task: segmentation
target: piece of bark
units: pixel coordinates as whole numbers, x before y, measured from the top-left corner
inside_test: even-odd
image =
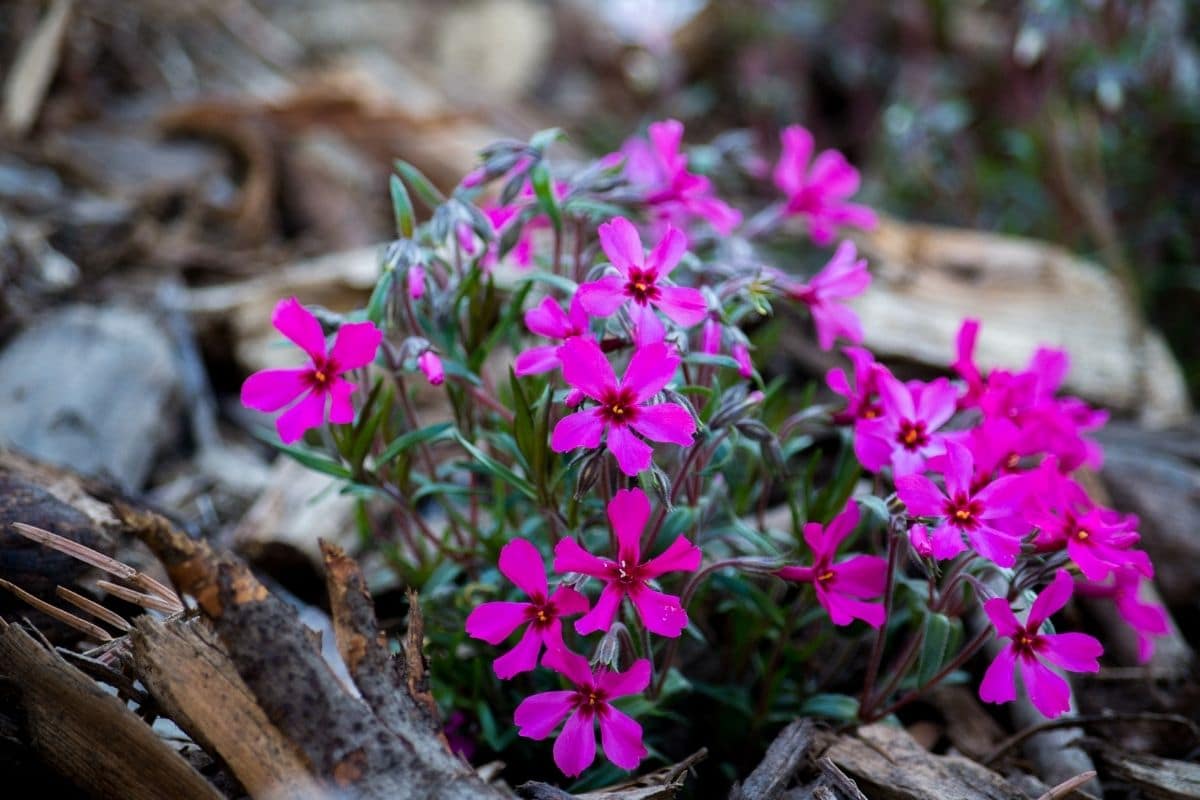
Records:
[[[180,800],[221,800],[221,795],[124,704],[87,677],[48,650],[16,626],[0,621],[0,675],[18,688],[28,739],[48,765],[94,796],[119,800],[159,800],[168,796]]]
[[[168,336],[151,316],[134,308],[71,306],[44,315],[37,324],[25,330],[0,353],[0,374],[5,375],[0,397],[0,439],[42,460],[71,467],[80,473],[108,475],[128,490],[143,486],[158,450],[175,436],[179,403],[179,379]]]
[[[926,700],[941,714],[946,726],[946,735],[955,748],[965,755],[977,759],[989,752],[1005,737],[1005,731],[983,707],[973,691],[963,686],[941,684],[931,691]]]
[[[815,744],[816,724],[810,719],[800,719],[789,724],[774,740],[760,763],[746,779],[733,787],[730,793],[730,800],[773,800],[781,796],[800,768],[808,759]]]
[[[348,692],[330,669],[291,608],[268,592],[240,561],[231,556],[214,554],[206,544],[186,538],[160,517],[121,506],[117,509],[125,525],[158,555],[178,589],[195,598],[203,614],[212,622],[240,675],[272,723],[302,752],[318,779],[349,796],[397,800],[425,798],[495,799],[506,795],[485,783],[464,763],[443,749],[426,746],[400,735],[386,726],[365,702]]]
[[[577,795],[566,792],[552,785],[536,781],[524,783],[517,787],[518,795],[529,800],[672,800],[682,788],[687,776],[694,765],[707,757],[707,749],[702,749],[679,762],[615,785]]]
[[[3,118],[5,130],[18,136],[24,136],[32,127],[36,120],[47,90],[57,69],[74,2],[70,0],[55,0],[33,34],[24,41],[11,64],[4,85]]]
[[[954,798],[958,800],[1015,800],[1027,797],[1002,777],[971,760],[958,756],[938,756],[925,751],[903,730],[882,724],[861,727],[854,737],[846,736],[839,738],[824,754],[855,781],[864,793],[875,800],[927,800],[931,798]]]
[[[1197,800],[1200,796],[1200,765],[1193,763],[1157,757],[1152,755],[1125,753],[1109,747],[1100,747],[1100,757],[1115,776],[1137,787],[1144,796],[1161,800]]]
[[[165,622],[143,615],[134,622],[132,665],[134,671],[167,716],[209,752],[219,755],[252,797],[324,798],[325,794],[311,777],[310,768],[300,752],[273,726],[238,673],[214,633],[203,622],[176,620]]]
[[[904,357],[945,370],[954,359],[955,336],[964,317],[979,318],[983,323],[975,354],[982,368],[1022,369],[1039,344],[1067,349],[1072,365],[1064,389],[1105,406],[1138,414],[1144,422],[1159,427],[1180,423],[1191,415],[1183,373],[1156,332],[1147,330],[1116,276],[1058,247],[1034,240],[961,229],[909,224],[884,218],[875,232],[854,237],[870,261],[875,279],[866,293],[852,304],[864,322],[864,345],[882,357]]]

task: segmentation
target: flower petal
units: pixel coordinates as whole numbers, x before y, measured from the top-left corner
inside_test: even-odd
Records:
[[[988,667],[979,688],[979,696],[982,701],[993,703],[1003,703],[1012,701],[1016,698],[1015,677],[1015,651],[1010,647],[1005,647]]]
[[[286,444],[291,444],[299,440],[307,430],[320,427],[324,424],[325,416],[326,399],[325,395],[315,392],[310,392],[297,404],[278,418],[276,422],[276,427],[282,441]]]
[[[276,306],[272,315],[272,325],[291,341],[299,346],[315,361],[322,360],[326,356],[325,338],[321,325],[314,315],[305,308],[294,296],[280,301]]]
[[[945,378],[938,378],[923,387],[916,410],[917,418],[925,421],[930,431],[940,428],[954,413],[957,407],[958,389]]]
[[[567,415],[557,423],[551,436],[551,449],[555,452],[562,453],[581,447],[591,449],[599,446],[606,425],[595,407]]]
[[[519,377],[546,372],[556,368],[560,365],[558,354],[559,345],[547,345],[530,348],[517,355],[513,365],[514,373]]]
[[[501,680],[508,680],[520,673],[530,671],[536,668],[543,641],[542,634],[531,624],[526,630],[516,646],[493,661],[493,668],[495,673]]]
[[[567,617],[585,613],[589,608],[589,602],[586,597],[571,587],[561,586],[549,597],[558,617]]]
[[[915,516],[942,516],[944,511],[945,496],[931,480],[923,475],[917,474],[911,474],[895,477],[895,484],[898,497],[902,500],[910,513]]]
[[[581,635],[586,635],[596,631],[608,631],[616,617],[622,599],[626,593],[611,583],[606,585],[596,603],[588,613],[575,622],[575,631]]]
[[[1069,573],[1065,570],[1059,570],[1056,574],[1054,579],[1038,596],[1030,607],[1029,624],[1031,630],[1036,630],[1048,618],[1063,608],[1073,595],[1074,583]]]
[[[1103,653],[1103,647],[1098,640],[1088,634],[1068,632],[1067,633],[1044,635],[1039,638],[1040,646],[1037,653],[1048,661],[1066,670],[1076,672],[1097,672],[1100,668],[1097,660]]]
[[[564,774],[570,777],[578,776],[593,763],[595,756],[595,735],[592,715],[577,710],[566,722],[553,747],[553,755],[555,763]]]
[[[608,671],[599,671],[596,676],[597,686],[604,691],[609,698],[615,698],[640,693],[649,685],[652,669],[649,661],[644,658],[636,661],[624,672]]]
[[[691,327],[700,323],[707,315],[707,305],[703,294],[698,290],[690,287],[670,286],[659,286],[659,297],[652,302],[669,318],[682,327]]]
[[[344,324],[339,329],[330,356],[339,372],[363,367],[373,362],[382,340],[382,332],[370,321]]]
[[[643,587],[630,594],[630,598],[645,626],[650,632],[669,638],[678,637],[688,624],[688,617],[678,596],[670,595]]]
[[[546,738],[570,711],[576,692],[567,690],[540,693],[525,698],[516,709],[514,713],[514,721],[519,729],[518,733],[523,737],[538,740]]]
[[[688,241],[685,234],[668,223],[664,234],[646,259],[646,267],[656,272],[659,278],[666,276],[674,269],[688,248]]]
[[[781,131],[781,154],[773,173],[773,178],[777,187],[787,195],[796,195],[806,184],[806,175],[813,150],[813,137],[806,129],[798,125],[792,125]]]
[[[985,612],[1001,637],[1012,637],[1023,629],[1015,616],[1007,599],[1000,597],[990,599],[983,604]]]
[[[627,426],[612,426],[609,430],[607,440],[607,448],[614,456],[622,473],[632,477],[650,466],[653,452],[652,448],[634,435]]]
[[[545,297],[539,305],[526,311],[524,317],[526,328],[535,334],[554,339],[564,339],[573,333],[574,325],[557,301],[551,297]]]
[[[627,218],[617,217],[599,227],[598,232],[602,248],[613,264],[624,275],[633,267],[640,267],[644,264],[645,254],[639,234],[635,226]]]
[[[563,538],[555,547],[554,570],[559,573],[566,573],[571,572],[603,578],[609,574],[608,562],[587,551],[572,538]]]
[[[835,573],[834,585],[839,593],[860,598],[873,598],[881,595],[885,592],[887,563],[886,559],[877,556],[859,555],[833,565],[829,568]]]
[[[241,391],[241,402],[246,407],[265,412],[274,412],[288,405],[310,389],[310,385],[307,378],[313,372],[311,368],[262,370],[249,376],[243,384]]]
[[[607,275],[595,281],[583,284],[577,290],[575,295],[584,311],[593,316],[600,317],[606,317],[616,312],[628,299],[624,292],[625,279],[615,275]]]
[[[619,710],[609,706],[599,719],[602,746],[605,755],[613,764],[626,770],[634,770],[647,754],[647,750],[642,741],[643,730],[640,724]]]
[[[851,498],[847,500],[846,504],[842,511],[832,519],[825,529],[823,545],[825,553],[830,555],[834,554],[845,538],[851,534],[857,526],[860,518],[860,511],[857,503]]]
[[[835,625],[848,625],[855,619],[861,619],[873,628],[879,628],[884,622],[886,618],[886,610],[882,603],[870,603],[823,589],[821,583],[816,583],[818,601],[825,607]]]
[[[564,379],[568,384],[581,390],[588,396],[598,401],[606,391],[617,387],[617,380],[610,364],[598,345],[590,339],[582,337],[572,337],[561,345],[558,352]]]
[[[333,424],[349,424],[354,422],[355,413],[351,398],[356,387],[353,383],[336,377],[329,388],[329,392],[331,400],[328,421]]]
[[[636,564],[640,562],[640,539],[651,512],[649,500],[644,492],[639,488],[618,490],[607,506],[607,515],[618,542],[620,558]]]
[[[483,604],[475,608],[468,616],[465,627],[469,636],[496,645],[503,641],[518,627],[527,621],[526,611],[530,607],[530,603],[518,602],[498,601]]]
[[[642,565],[641,574],[648,579],[653,579],[664,573],[677,571],[694,572],[700,565],[702,558],[701,549],[680,535],[659,555]]]
[[[1026,690],[1034,706],[1047,718],[1055,718],[1070,710],[1070,687],[1065,679],[1032,657],[1020,659],[1021,671]]]
[[[636,417],[629,424],[639,433],[652,441],[673,443],[682,446],[690,446],[693,442],[696,426],[694,418],[686,409],[676,403],[664,403],[656,405],[639,407]]]
[[[502,547],[498,561],[499,571],[534,600],[543,600],[547,597],[548,587],[543,559],[536,547],[525,539],[517,538]]]
[[[621,386],[634,392],[638,403],[642,403],[663,389],[673,378],[681,360],[671,346],[660,342],[641,347],[635,351],[626,369]]]
[[[583,689],[590,689],[594,687],[593,673],[588,661],[585,657],[568,649],[557,647],[548,651],[543,659],[543,666],[555,670],[566,677],[577,686]]]

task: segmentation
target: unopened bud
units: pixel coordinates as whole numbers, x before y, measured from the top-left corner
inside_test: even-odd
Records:
[[[764,443],[774,439],[775,435],[767,426],[757,419],[745,419],[736,423],[735,427],[740,433],[757,442]]]
[[[444,380],[444,371],[442,363],[438,355],[432,350],[427,350],[418,357],[417,365],[431,385],[437,386],[442,384]]]
[[[425,294],[425,269],[419,264],[414,264],[409,270],[407,274],[407,287],[410,297],[415,300],[419,300]]]
[[[578,476],[574,492],[574,499],[581,500],[597,483],[603,468],[602,459],[604,451],[597,450],[584,457]]]

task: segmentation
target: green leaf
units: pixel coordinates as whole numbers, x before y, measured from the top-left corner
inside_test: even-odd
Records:
[[[532,409],[527,396],[514,370],[510,366],[510,387],[513,395],[514,413],[513,432],[518,446],[531,464],[534,460],[534,444],[535,426]]]
[[[394,167],[404,180],[431,210],[446,202],[446,198],[417,168],[402,160],[395,160]]]
[[[454,424],[450,422],[441,422],[413,431],[408,432],[399,436],[381,453],[376,462],[376,466],[382,466],[413,447],[426,442],[441,438],[454,428]]]
[[[562,214],[553,190],[553,183],[550,171],[545,161],[539,161],[530,171],[530,179],[540,207],[549,217],[556,231],[561,233],[562,227]]]
[[[345,480],[352,479],[352,471],[340,462],[334,460],[323,454],[304,447],[273,442],[273,446],[310,469]]]
[[[688,364],[707,365],[737,369],[741,368],[739,364],[736,360],[729,356],[717,354],[711,354],[699,352],[690,352],[684,356],[683,361]]]
[[[961,625],[961,620],[952,620],[944,614],[931,612],[926,614],[924,636],[918,669],[917,686],[923,686],[933,679],[944,664],[948,653],[956,625]]]
[[[566,136],[562,129],[555,127],[536,132],[529,140],[530,149],[542,154],[552,143],[565,140]]]
[[[843,694],[825,693],[811,696],[802,703],[799,710],[800,715],[822,717],[847,722],[853,722],[857,717],[859,706],[857,699]]]
[[[537,495],[534,486],[526,479],[518,475],[510,468],[485,453],[464,437],[456,430],[454,436],[461,446],[473,457],[480,468],[505,482],[525,495],[528,499],[536,501]]]
[[[507,335],[523,312],[525,300],[532,288],[532,282],[526,281],[508,301],[505,311],[499,321],[493,324],[490,332],[481,345],[471,352],[469,367],[477,372],[487,357],[506,334]]]
[[[404,238],[412,238],[415,228],[415,214],[409,195],[402,180],[395,175],[390,175],[389,180],[389,185],[395,221],[399,235]]]
[[[378,324],[382,323],[391,291],[395,278],[396,273],[394,268],[388,268],[381,276],[374,289],[367,305],[366,312],[367,319],[372,322]]]

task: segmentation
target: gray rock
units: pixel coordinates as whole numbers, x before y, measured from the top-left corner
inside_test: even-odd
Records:
[[[134,308],[74,306],[51,312],[13,339],[0,355],[0,443],[12,445],[36,457],[89,474],[105,475],[130,490],[144,486],[157,454],[179,431],[180,377],[170,338],[164,328],[148,313]]]

